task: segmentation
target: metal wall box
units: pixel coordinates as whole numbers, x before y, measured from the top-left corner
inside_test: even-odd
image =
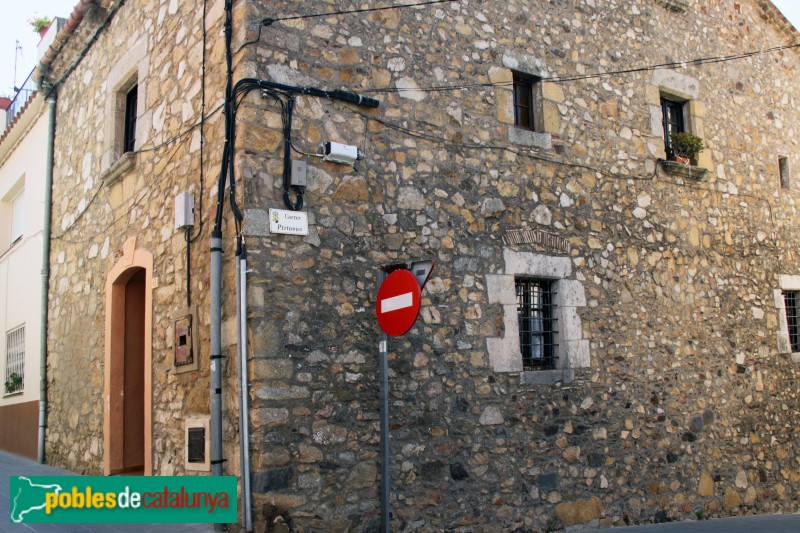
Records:
[[[174,358],[173,367],[176,374],[195,371],[199,370],[199,350],[197,312],[194,306],[192,309],[186,308],[181,309],[173,314],[173,333],[172,337]]]
[[[210,449],[209,426],[209,417],[195,417],[187,418],[185,422],[185,447],[184,445],[185,470],[190,471],[201,471],[206,472],[210,471]]]

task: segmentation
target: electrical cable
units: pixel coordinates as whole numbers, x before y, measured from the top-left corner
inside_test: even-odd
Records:
[[[257,37],[242,44],[234,53],[234,55],[239,53],[243,49],[248,46],[259,42],[262,28],[271,25],[276,22],[306,19],[350,14],[374,12],[407,8],[427,6],[437,4],[458,2],[462,0],[430,0],[409,4],[401,4],[389,6],[370,8],[364,8],[312,14],[273,18],[268,17],[261,20],[259,25]]]
[[[502,150],[522,157],[526,157],[562,166],[597,172],[601,175],[615,179],[640,181],[659,182],[716,194],[747,198],[757,201],[766,205],[769,212],[770,221],[774,226],[774,216],[770,202],[765,198],[750,193],[722,191],[715,189],[693,185],[685,181],[665,179],[660,176],[658,168],[660,160],[654,161],[655,165],[653,173],[648,176],[623,175],[610,172],[602,168],[586,164],[564,161],[544,156],[531,152],[524,151],[501,145],[486,145],[474,143],[453,142],[445,138],[428,133],[416,131],[373,115],[369,115],[356,110],[352,111],[369,120],[373,120],[385,126],[405,133],[410,136],[438,143],[451,147],[459,147],[474,150]]]
[[[74,244],[82,244],[90,242],[98,236],[107,234],[108,230],[112,227],[124,217],[129,214],[140,204],[147,194],[159,180],[153,179],[141,192],[139,196],[128,209],[99,231],[88,237],[83,239],[67,239],[63,237],[74,228],[77,222],[88,210],[88,205],[76,218],[71,224],[58,235],[54,235],[51,239],[59,240],[63,242]],[[167,159],[165,166],[172,161],[180,149],[182,143],[177,146]],[[103,188],[99,187],[96,191],[90,203]]]
[[[191,246],[202,234],[204,222],[203,215],[204,185],[204,126],[206,118],[205,114],[206,104],[205,85],[206,71],[206,55],[207,33],[206,21],[207,11],[207,0],[203,0],[202,23],[202,47],[201,70],[201,117],[203,117],[200,123],[199,171],[198,225],[196,236],[192,237],[191,227],[187,226],[185,235],[186,245],[186,285],[187,307],[191,307],[192,296],[191,275]]]
[[[530,152],[515,149],[508,146],[486,144],[455,142],[439,136],[424,132],[419,132],[392,122],[377,116],[364,114],[354,109],[355,113],[393,129],[414,137],[438,143],[451,147],[482,150],[502,150],[513,154],[559,165],[583,169],[596,172],[605,176],[625,180],[652,181],[655,176],[655,172],[648,177],[615,174],[604,169],[585,164],[564,161]]]
[[[231,52],[232,26],[232,0],[225,0],[225,19],[224,26],[225,36],[226,78],[224,108],[225,114],[225,139],[220,167],[220,173],[218,183],[217,202],[214,227],[212,232],[212,236],[221,237],[221,230],[223,215],[223,209],[225,190],[225,184],[228,174],[228,170],[230,154],[230,137],[232,128],[231,123],[232,99],[232,56]]]
[[[599,72],[582,75],[568,76],[542,77],[540,81],[552,83],[562,83],[635,73],[659,70],[666,70],[682,68],[688,65],[702,65],[713,64],[731,61],[793,49],[800,48],[800,42],[795,44],[779,46],[766,49],[744,52],[726,56],[718,56],[699,58],[684,61],[680,61],[649,65],[605,72]],[[513,82],[478,82],[456,85],[445,85],[422,87],[416,87],[412,89],[392,87],[367,89],[362,89],[362,92],[375,94],[386,93],[396,93],[405,91],[442,92],[479,88],[500,87],[511,87]]]
[[[160,144],[144,148],[140,148],[134,152],[139,153],[155,151],[167,146],[173,143],[192,132],[195,128],[201,127],[201,150],[203,139],[202,132],[203,126],[206,120],[215,114],[220,110],[224,108],[224,104],[221,104],[215,108],[206,116],[201,115],[202,118],[197,122],[190,126],[185,130],[164,141]]]
[[[367,8],[363,8],[322,13],[290,16],[274,18],[267,18],[262,20],[262,25],[268,26],[275,22],[297,20],[349,14],[364,13],[391,10],[426,6],[444,3],[450,3],[459,2],[462,0],[430,0],[409,4],[401,4],[390,6]]]

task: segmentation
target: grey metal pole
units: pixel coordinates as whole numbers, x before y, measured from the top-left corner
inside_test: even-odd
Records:
[[[389,408],[388,397],[389,393],[388,378],[388,335],[382,332],[379,347],[379,358],[380,400],[381,404],[380,411],[381,482],[380,490],[381,510],[381,532],[390,533],[390,504],[389,500],[390,486],[389,461]],[[388,275],[381,269],[378,273],[378,284],[378,290]]]
[[[240,460],[241,492],[242,526],[244,525],[247,509],[245,493],[244,468],[244,419],[242,386],[243,380],[242,376],[243,372],[242,355],[242,331],[241,308],[241,270],[240,266],[241,260],[240,250],[237,249],[235,260],[236,266],[235,265],[236,274],[235,278],[236,290],[237,314],[237,357],[239,380],[239,393],[238,397],[239,417]]]
[[[40,464],[45,464],[45,440],[47,420],[47,331],[49,296],[49,289],[51,233],[53,166],[54,143],[56,114],[56,95],[54,91],[48,99],[48,133],[46,155],[44,208],[45,212],[42,235],[43,239],[41,296],[40,353],[40,388],[37,459]]]
[[[249,438],[249,387],[248,360],[248,336],[247,313],[247,256],[246,247],[243,243],[240,265],[241,291],[240,310],[242,359],[241,357],[240,388],[242,396],[243,432],[240,436],[243,446],[242,470],[244,498],[245,528],[248,533],[253,531],[252,501],[250,467]]]
[[[221,366],[222,362],[221,345],[221,283],[222,237],[221,231],[213,230],[211,238],[210,320],[210,387],[211,421],[211,461],[212,475],[222,476],[222,432],[221,409]],[[223,524],[214,524],[215,531],[223,531]]]

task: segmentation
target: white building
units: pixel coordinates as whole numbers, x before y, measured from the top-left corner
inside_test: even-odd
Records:
[[[36,91],[32,83],[27,80],[8,107],[0,115],[0,449],[33,458],[37,458],[37,444],[40,389],[41,315],[43,236],[48,136],[48,106],[43,94]],[[48,47],[61,24],[60,20],[48,30],[39,47],[41,51]]]

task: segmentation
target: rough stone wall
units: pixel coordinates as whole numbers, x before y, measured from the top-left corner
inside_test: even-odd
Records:
[[[216,194],[223,121],[221,111],[212,112],[221,102],[224,89],[224,42],[221,36],[222,2],[208,2],[207,26],[206,113],[212,113],[205,126],[203,212],[200,216],[200,127],[202,54],[202,2],[153,1],[125,3],[59,89],[55,157],[49,329],[49,418],[47,450],[48,462],[84,474],[101,474],[103,467],[103,402],[106,295],[106,276],[123,254],[123,243],[135,236],[137,247],[154,254],[152,337],[153,473],[159,475],[184,474],[184,418],[209,414],[208,353],[208,245]],[[174,229],[174,196],[183,190],[193,193],[197,209],[192,235],[198,234],[200,217],[203,221],[201,234],[192,247],[192,303],[198,310],[200,372],[176,374],[173,364],[173,314],[187,305],[185,233]],[[112,165],[119,153],[106,160],[116,117],[107,111],[114,93],[112,78],[129,74],[139,72],[139,98],[135,163],[124,171]],[[73,63],[108,12],[94,6],[59,56],[47,78],[52,82],[59,79]],[[226,360],[226,415],[224,423],[226,471],[238,472],[236,391],[227,387],[235,383],[235,357]],[[235,329],[226,323],[223,339],[226,353],[235,340]],[[232,254],[225,259],[226,287],[233,287]],[[225,312],[234,307],[233,295],[224,296]]]
[[[772,22],[756,2],[723,0],[697,2],[512,0],[501,3],[463,1],[438,6],[277,22],[263,31],[247,62],[257,77],[288,84],[347,89],[379,97],[382,106],[373,111],[308,97],[298,98],[292,139],[300,150],[314,154],[325,140],[358,145],[366,154],[353,168],[309,158],[309,237],[270,235],[265,224],[267,208],[282,208],[280,114],[270,102],[250,94],[238,122],[251,268],[250,304],[254,483],[257,518],[267,531],[277,515],[301,531],[372,530],[379,518],[377,328],[374,317],[376,264],[397,260],[432,258],[438,265],[424,293],[420,321],[408,334],[390,341],[393,529],[402,530],[535,530],[580,524],[618,524],[797,509],[798,451],[795,441],[797,364],[778,350],[779,313],[773,296],[781,274],[797,275],[797,186],[779,191],[777,161],[784,154],[797,166],[797,54],[789,51],[679,68],[675,73],[643,71],[543,84],[551,148],[540,137],[526,139],[505,122],[508,86],[485,86],[503,80],[512,56],[529,57],[544,78],[563,78],[775,47],[797,38]],[[584,338],[590,341],[590,368],[576,369],[571,384],[531,385],[521,372],[491,372],[486,338],[503,337],[503,308],[489,299],[486,276],[505,275],[504,251],[559,254],[536,245],[504,245],[506,230],[537,227],[569,240],[573,277],[585,287],[586,306],[578,310]],[[699,163],[709,170],[701,181],[665,172],[657,162],[665,148],[650,114],[662,90],[691,96],[690,126],[708,145]],[[354,7],[340,3],[253,2],[252,20]],[[436,86],[463,86],[455,90],[424,90]]]

